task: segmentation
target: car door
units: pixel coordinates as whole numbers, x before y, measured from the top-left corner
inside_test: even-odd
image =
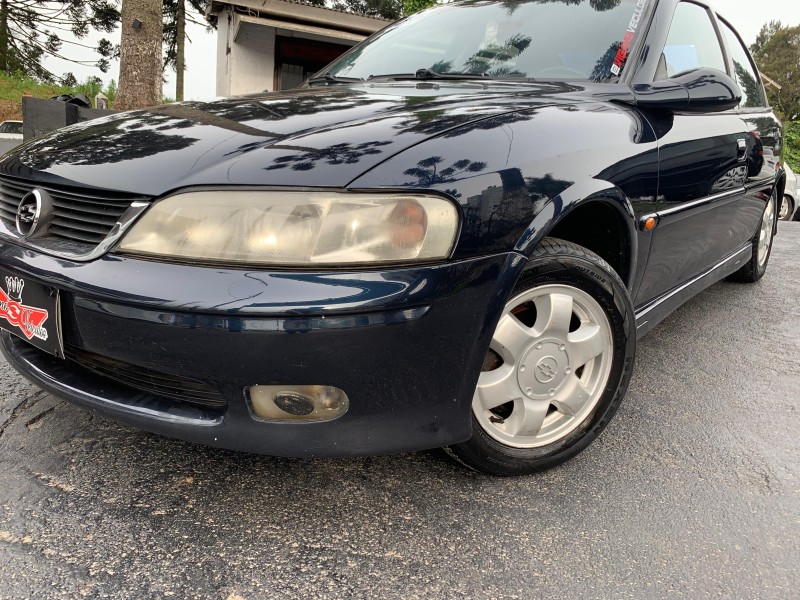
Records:
[[[742,92],[742,99],[736,112],[743,121],[746,129],[750,132],[754,145],[749,157],[747,178],[745,184],[747,202],[742,205],[741,213],[737,217],[743,221],[746,230],[751,236],[758,226],[766,201],[770,196],[780,169],[783,134],[780,122],[769,105],[762,81],[752,58],[736,32],[726,21],[717,15],[719,27],[726,46],[730,69]]]
[[[659,185],[655,211],[658,226],[653,230],[647,269],[638,290],[636,304],[641,305],[662,295],[710,269],[742,246],[753,233],[752,218],[745,186],[749,172],[753,171],[758,151],[758,140],[735,110],[709,113],[651,112],[647,116],[662,135],[659,141]],[[658,8],[663,10],[675,8],[671,15],[662,14],[660,18],[671,23],[658,59],[653,80],[664,80],[693,68],[713,68],[730,74],[721,34],[711,12],[703,5],[688,1],[664,3]]]

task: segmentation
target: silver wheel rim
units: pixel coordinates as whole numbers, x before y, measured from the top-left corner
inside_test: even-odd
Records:
[[[784,196],[781,203],[779,214],[779,219],[786,220],[789,214],[790,202],[789,198],[786,196]]]
[[[774,202],[770,199],[763,214],[760,229],[758,244],[757,257],[759,266],[763,267],[766,263],[773,234],[775,218]]]
[[[567,285],[554,284],[537,287],[519,294],[507,303],[491,341],[489,355],[479,378],[473,401],[473,412],[479,424],[487,434],[504,445],[520,448],[540,447],[563,439],[578,427],[592,412],[604,392],[611,369],[613,354],[613,340],[607,316],[596,300],[583,290]]]

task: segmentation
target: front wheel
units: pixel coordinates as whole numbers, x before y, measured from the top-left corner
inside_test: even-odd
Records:
[[[505,307],[494,333],[478,382],[472,403],[473,435],[470,440],[451,448],[456,457],[471,467],[493,474],[511,475],[535,472],[560,464],[581,451],[596,438],[616,411],[626,391],[633,365],[636,332],[634,314],[626,288],[612,268],[600,257],[580,246],[548,237],[536,249]]]

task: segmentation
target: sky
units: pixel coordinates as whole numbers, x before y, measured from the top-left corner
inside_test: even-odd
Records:
[[[184,86],[186,100],[200,100],[215,97],[216,73],[216,49],[217,37],[216,30],[210,33],[200,26],[187,21],[187,33],[186,56],[187,68]],[[99,76],[106,84],[112,79],[118,81],[119,61],[112,61],[108,72],[104,74],[97,68],[79,65],[63,60],[50,57],[44,63],[46,67],[58,76],[66,72],[72,72],[78,80],[82,81],[91,76]],[[95,61],[99,56],[93,51],[65,43],[62,48],[62,54],[67,54],[75,59]],[[96,45],[100,38],[105,37],[115,44],[120,43],[120,31],[118,30],[110,34],[92,34],[80,42],[87,45]],[[166,79],[163,91],[164,97],[175,99],[175,71],[168,68],[164,74]],[[203,22],[204,18],[194,12],[196,20]]]
[[[800,0],[716,0],[715,5],[719,13],[729,21],[737,30],[747,45],[753,43],[763,24],[772,20],[779,20],[786,25],[800,25]],[[216,80],[216,32],[208,33],[200,26],[189,23],[186,30],[192,43],[187,43],[186,52],[187,70],[185,74],[185,100],[200,100],[214,97]],[[68,71],[73,72],[80,81],[93,74],[102,78],[106,83],[112,79],[118,79],[119,63],[113,60],[108,74],[103,74],[97,68],[84,67],[56,59],[48,59],[44,65],[58,75]],[[165,74],[167,80],[164,87],[164,97],[175,98],[175,73],[169,69]],[[93,59],[93,52],[65,44],[64,51],[70,52],[77,58]],[[119,43],[119,31],[107,36],[113,43]],[[100,36],[96,36],[88,43],[95,43]],[[79,56],[77,49],[86,53]]]

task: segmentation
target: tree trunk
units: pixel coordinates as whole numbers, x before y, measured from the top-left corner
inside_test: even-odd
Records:
[[[162,100],[162,4],[161,0],[123,0],[121,18],[120,72],[118,92],[114,108],[121,110],[128,110],[161,104]]]
[[[185,27],[185,0],[177,0],[176,31],[176,101],[180,102],[184,100],[184,83],[185,61],[185,42],[186,38]]]
[[[8,49],[9,45],[8,32],[8,5],[7,0],[0,0],[0,72],[8,72]]]

